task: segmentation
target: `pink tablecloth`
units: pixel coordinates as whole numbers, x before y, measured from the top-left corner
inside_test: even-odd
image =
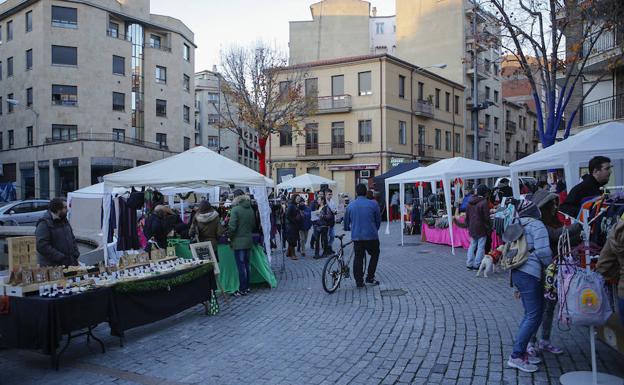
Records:
[[[451,246],[450,232],[448,228],[443,229],[433,228],[429,227],[426,223],[422,223],[422,236],[423,240],[431,243],[447,245]],[[459,227],[453,223],[454,246],[468,249],[470,245],[470,237],[468,231],[468,229]],[[492,249],[496,248],[503,243],[502,242],[493,230],[492,235]]]

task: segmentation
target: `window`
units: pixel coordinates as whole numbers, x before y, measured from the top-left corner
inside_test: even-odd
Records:
[[[498,117],[494,117],[494,131],[498,131],[499,129],[499,119]]]
[[[25,15],[25,32],[27,33],[32,31],[32,11],[28,11]]]
[[[456,153],[461,153],[461,134],[457,133],[455,134],[454,149]]]
[[[485,100],[490,100],[491,91],[490,87],[486,86],[485,89]]]
[[[189,123],[190,123],[190,107],[185,105],[183,107],[183,118],[184,122]]]
[[[69,28],[77,28],[78,21],[77,20],[77,9],[75,8],[64,7],[56,6],[52,6],[52,26],[58,27]]]
[[[331,77],[332,89],[332,96],[337,96],[344,95],[344,75],[337,75]]]
[[[26,71],[27,70],[31,70],[33,65],[33,62],[32,49],[30,49],[25,52]]]
[[[219,93],[209,92],[207,97],[208,101],[208,102],[213,103],[218,103],[219,101]]]
[[[108,35],[114,38],[119,38],[119,24],[111,21],[109,21]]]
[[[360,96],[367,95],[371,95],[372,93],[372,82],[371,73],[372,72],[368,71],[366,72],[362,72],[358,73],[358,86],[359,94]]]
[[[156,133],[156,141],[160,148],[167,148],[167,135],[163,133]]]
[[[184,74],[183,77],[183,88],[186,92],[190,92],[190,78],[188,75]]]
[[[13,68],[13,57],[9,57],[7,60],[7,77],[9,77],[13,76],[14,73]]]
[[[53,140],[57,141],[62,140],[75,140],[77,137],[77,125],[66,125],[52,124],[52,136]]]
[[[500,91],[496,90],[494,92],[494,102],[498,103],[499,97],[499,92]]]
[[[156,99],[156,116],[162,117],[166,117],[167,113],[166,111],[167,107],[167,102],[166,100]]]
[[[52,45],[52,64],[61,65],[66,65],[77,66],[77,47],[60,46]]]
[[[4,133],[0,132],[0,150],[3,149],[3,136],[2,134]]]
[[[2,97],[0,97],[0,115],[2,115]]]
[[[125,94],[123,93],[114,92],[112,93],[113,101],[112,107],[114,111],[125,111]]]
[[[183,140],[183,145],[184,151],[189,150],[190,148],[190,138],[188,137],[184,137]]]
[[[401,75],[399,75],[399,98],[405,98],[405,76]]]
[[[9,102],[9,100],[14,99],[14,93],[13,95],[12,93],[7,95],[7,107],[8,113],[12,113],[14,109],[14,105],[13,104]]]
[[[73,106],[77,105],[77,87],[68,85],[52,85],[52,104],[56,105]]]
[[[399,144],[405,145],[407,143],[406,138],[407,134],[406,129],[406,122],[402,121],[399,121]]]
[[[113,128],[113,140],[118,141],[125,141],[125,130],[123,129],[119,129]]]
[[[418,143],[421,148],[426,144],[426,129],[424,125],[419,125],[418,128]]]
[[[424,100],[424,83],[420,82],[418,82],[418,100]]]
[[[441,90],[436,88],[435,91],[435,108],[438,109],[440,108],[440,94]]]
[[[11,41],[13,38],[13,22],[12,20],[7,22],[7,41]]]
[[[217,114],[208,114],[207,119],[207,123],[210,124],[215,124],[219,123],[219,115]]]
[[[359,143],[370,143],[372,140],[372,121],[370,120],[360,120],[358,123],[358,139]]]
[[[491,116],[489,114],[485,114],[485,130],[489,131],[490,130],[490,126]]]
[[[280,146],[291,146],[292,144],[292,129],[290,126],[286,126],[282,128],[281,128],[279,132],[280,142]]]
[[[376,23],[376,33],[377,35],[384,34],[384,23]]]
[[[112,73],[114,74],[121,75],[125,76],[125,58],[121,56],[119,56],[113,55],[112,60]]]
[[[436,150],[440,150],[441,148],[441,130],[439,129],[435,129],[435,148]]]
[[[510,152],[510,139],[508,138],[506,138],[506,147],[505,145],[506,153],[509,154]]]
[[[2,61],[0,61],[0,80],[2,80]],[[1,31],[1,26],[0,29]]]
[[[339,153],[344,151],[344,146],[345,141],[344,134],[344,122],[343,121],[339,122],[332,122],[332,128],[331,135],[332,143],[331,141],[332,149],[332,153]]]
[[[184,43],[183,46],[183,59],[187,61],[190,61],[190,46]]]
[[[161,47],[161,37],[157,35],[151,34],[150,37],[149,46],[152,48],[160,49]]]
[[[33,126],[28,126],[26,132],[27,130],[27,146],[32,146],[33,144]]]
[[[455,95],[454,106],[454,112],[455,114],[459,114],[460,98],[458,95]]]
[[[485,68],[486,72],[490,72],[491,68],[491,61],[489,59],[485,59]]]
[[[14,130],[8,130],[8,148],[12,148],[14,145]]]
[[[494,73],[497,77],[499,74],[499,67],[497,63],[494,63],[493,65],[494,71]]]
[[[494,143],[494,157],[495,159],[499,159],[499,145],[498,143]]]
[[[449,92],[445,92],[445,110],[446,112],[450,112],[450,94]]]
[[[218,136],[208,136],[207,145],[209,147],[218,147],[219,145],[219,140]]]
[[[447,131],[445,131],[445,150],[449,152],[451,151],[451,132]]]
[[[167,71],[166,67],[158,66],[156,66],[155,71],[155,78],[157,83],[161,83],[166,84],[167,78]]]
[[[33,87],[26,89],[26,104],[27,108],[31,108],[33,104]]]

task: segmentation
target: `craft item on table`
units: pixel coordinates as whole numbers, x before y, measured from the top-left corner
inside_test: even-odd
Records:
[[[136,255],[136,261],[139,263],[149,263],[149,254],[145,252],[141,253]]]
[[[207,241],[205,242],[195,243],[190,245],[191,252],[194,259],[197,259],[210,262],[214,265],[214,274],[216,275],[220,274],[218,262],[211,242]]]
[[[33,236],[26,236],[22,237],[12,237],[7,239],[9,266],[10,271],[18,270],[20,268],[33,268],[38,265],[36,247],[36,238]]]
[[[38,268],[33,270],[33,274],[34,282],[37,283],[47,282],[49,280],[48,277],[48,273],[47,268]]]
[[[30,269],[22,269],[21,272],[21,284],[25,285],[29,285],[34,283],[34,278],[33,271]]]
[[[435,227],[439,229],[449,228],[449,223],[448,218],[447,216],[443,216],[445,217],[438,218],[435,223]]]
[[[165,250],[152,248],[150,251],[150,258],[153,260],[160,260],[166,258],[167,255],[166,254]]]
[[[50,281],[56,281],[64,279],[63,267],[50,267],[48,273]]]

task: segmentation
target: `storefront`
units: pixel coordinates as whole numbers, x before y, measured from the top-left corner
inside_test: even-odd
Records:
[[[344,164],[340,165],[332,165],[328,166],[328,170],[332,172],[332,179],[336,180],[339,186],[341,191],[350,192],[355,192],[355,187],[359,184],[364,184],[369,188],[373,188],[373,180],[375,173],[379,168],[379,164]]]
[[[50,161],[48,160],[38,161],[39,177],[39,199],[50,199]]]
[[[53,161],[56,178],[55,179],[55,196],[64,196],[69,192],[77,190],[79,186],[79,159],[76,157],[72,158],[57,159]]]
[[[19,196],[23,199],[32,199],[36,197],[35,190],[35,175],[34,162],[30,161],[28,162],[21,162],[19,163],[21,179],[20,177],[20,183],[18,187],[19,192]]]
[[[91,185],[96,184],[102,181],[102,177],[105,175],[124,170],[134,167],[134,162],[132,159],[128,159],[112,157],[91,157]]]

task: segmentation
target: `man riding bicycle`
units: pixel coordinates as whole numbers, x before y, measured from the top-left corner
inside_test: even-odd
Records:
[[[346,210],[344,218],[344,231],[351,231],[351,238],[354,243],[354,250],[355,256],[353,264],[353,275],[358,288],[364,287],[364,267],[365,253],[368,252],[371,257],[368,266],[368,271],[366,279],[366,283],[373,285],[379,285],[379,281],[375,279],[375,275],[380,251],[378,233],[381,223],[381,217],[378,204],[374,201],[367,199],[367,187],[363,184],[359,184],[356,188],[357,198],[349,204]]]

